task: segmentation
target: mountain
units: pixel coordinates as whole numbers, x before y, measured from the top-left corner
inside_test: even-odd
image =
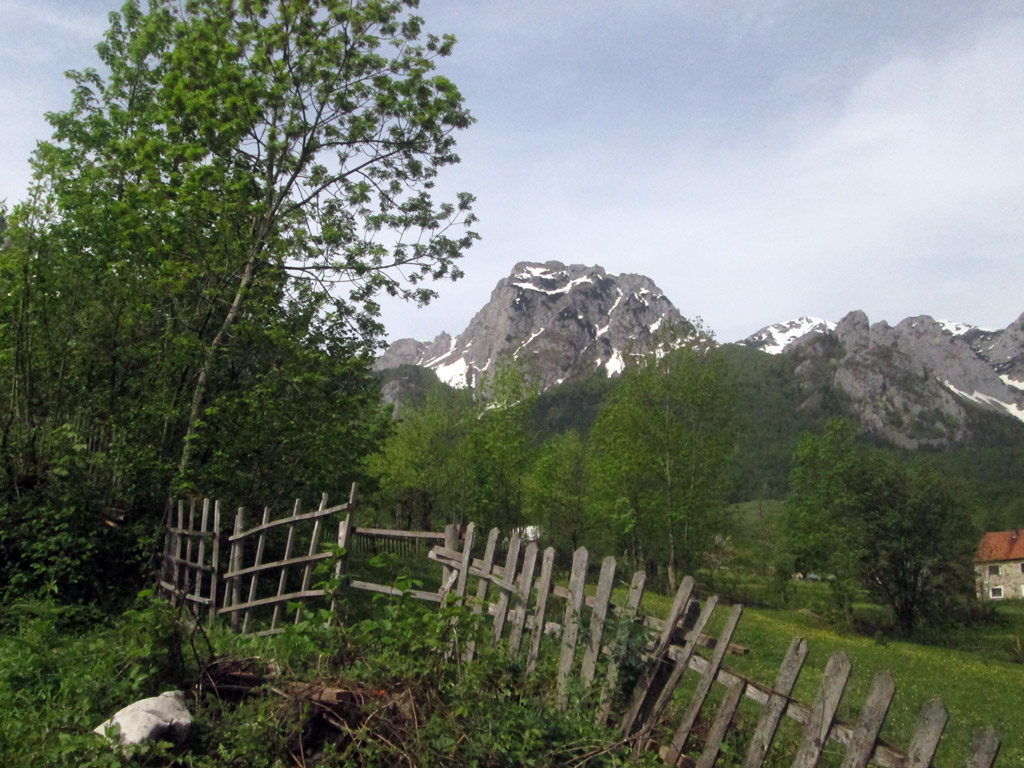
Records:
[[[841,414],[858,422],[865,433],[903,449],[942,448],[965,441],[979,422],[984,412],[1024,422],[1024,315],[1004,330],[988,330],[920,315],[891,326],[887,322],[870,323],[864,312],[854,310],[836,323],[809,316],[769,326],[728,348],[754,350],[786,359],[783,366],[756,366],[749,351],[735,357],[748,379],[758,371],[785,382],[786,401],[773,406],[820,418]],[[599,266],[567,265],[553,261],[519,263],[495,288],[489,300],[458,336],[443,333],[430,342],[404,339],[394,342],[375,364],[383,376],[385,400],[404,403],[424,390],[423,369],[429,369],[443,382],[458,389],[473,386],[502,359],[516,358],[545,390],[598,373],[613,377],[622,371],[629,357],[644,355],[666,343],[669,328],[676,329],[672,341],[698,338],[700,333],[649,278],[635,274],[609,275]],[[750,381],[751,398],[767,389]],[[753,412],[762,404],[742,403],[740,407]]]
[[[567,265],[553,260],[545,263],[522,262],[516,265],[509,276],[499,281],[486,305],[474,316],[465,330],[455,337],[443,332],[430,343],[404,338],[393,343],[375,364],[380,372],[407,364],[432,369],[443,382],[455,387],[472,386],[500,360],[512,357],[520,361],[544,389],[601,369],[610,376],[619,374],[630,356],[646,355],[659,344],[658,330],[672,326],[695,337],[697,331],[648,277],[631,274],[609,275],[599,266]]]
[[[865,313],[854,310],[833,326],[807,318],[767,327],[738,343],[772,353],[796,356],[800,360],[793,375],[804,382],[809,399],[820,394],[822,386],[830,386],[843,395],[849,412],[870,433],[902,448],[943,447],[962,440],[968,431],[971,409],[978,408],[1024,420],[1024,315],[1003,331],[987,331],[966,324],[935,320],[928,316],[910,317],[893,326],[883,322],[870,324]]]

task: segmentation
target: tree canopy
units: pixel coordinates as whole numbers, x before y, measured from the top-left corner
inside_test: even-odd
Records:
[[[678,573],[693,573],[711,547],[724,503],[723,476],[732,443],[727,367],[716,350],[690,345],[656,353],[628,368],[597,419],[591,434],[593,491],[607,518],[623,538],[632,539],[637,559],[666,563],[672,588]]]
[[[838,419],[829,423],[823,435],[806,435],[795,455],[786,507],[786,526],[797,569],[816,569],[830,577],[841,608],[849,613],[853,597],[849,586],[858,585],[890,610],[897,632],[909,636],[922,619],[944,622],[974,597],[972,556],[978,537],[959,487],[928,462],[920,459],[908,463],[890,453],[859,448],[853,440],[853,427]]]
[[[454,135],[473,121],[456,86],[434,68],[452,49],[454,38],[426,33],[414,0],[151,0],[147,9],[130,0],[115,14],[98,50],[101,67],[72,73],[71,108],[48,116],[55,133],[33,156],[36,183],[29,197],[13,209],[0,267],[8,295],[0,297],[1,377],[8,393],[3,435],[5,497],[21,505],[24,495],[45,491],[52,504],[92,510],[76,525],[82,539],[95,538],[103,520],[152,508],[171,486],[211,493],[228,491],[241,502],[264,503],[302,483],[343,485],[380,434],[376,388],[368,368],[382,333],[378,300],[382,293],[425,304],[434,295],[429,280],[460,277],[457,260],[474,241],[470,194],[435,201],[433,185],[440,170],[457,161]],[[13,541],[2,545],[20,563],[22,553]]]

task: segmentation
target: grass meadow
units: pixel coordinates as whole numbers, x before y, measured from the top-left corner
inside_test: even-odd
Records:
[[[745,676],[770,685],[793,637],[803,636],[810,650],[794,691],[794,697],[809,704],[813,701],[826,664],[832,654],[844,650],[852,662],[852,672],[837,715],[844,721],[854,724],[876,673],[889,669],[896,684],[896,693],[881,737],[889,744],[904,751],[909,744],[920,709],[929,699],[942,698],[951,714],[936,759],[936,765],[951,768],[963,766],[972,736],[980,727],[995,725],[1003,741],[996,768],[1024,765],[1024,656],[1020,652],[1020,643],[1024,642],[1024,604],[1004,603],[997,608],[993,619],[983,624],[951,630],[946,647],[839,633],[807,609],[784,610],[746,607],[733,641],[750,649],[748,654],[726,656],[725,666]],[[644,609],[652,615],[665,615],[672,599],[650,592],[645,596]],[[760,708],[753,705],[740,710],[756,720]],[[717,610],[717,623],[724,622],[726,611]]]

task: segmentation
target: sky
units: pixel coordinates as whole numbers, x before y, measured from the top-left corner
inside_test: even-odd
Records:
[[[458,137],[462,164],[446,170],[437,186],[444,197],[463,190],[475,194],[480,239],[461,262],[464,279],[434,285],[441,295],[426,308],[385,301],[382,315],[390,337],[429,340],[442,331],[460,333],[496,285],[521,260],[602,265],[610,274],[639,273],[651,277],[686,317],[700,317],[722,342],[740,339],[768,324],[808,315],[836,321],[853,309],[865,310],[872,322],[924,314],[990,328],[1004,328],[1024,312],[1024,6],[1020,0],[876,0],[421,0],[419,12],[431,32],[454,32],[460,43],[439,69],[458,85],[478,122]],[[94,48],[119,0],[0,0],[0,198],[12,203],[24,197],[34,143],[50,135],[43,113],[68,107],[71,90],[62,72],[98,64]]]

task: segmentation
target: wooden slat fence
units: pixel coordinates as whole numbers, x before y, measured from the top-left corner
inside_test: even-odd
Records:
[[[618,565],[611,556],[592,568],[586,548],[576,550],[565,586],[555,581],[555,551],[514,534],[505,542],[496,528],[481,542],[472,523],[462,530],[450,525],[443,534],[355,527],[355,485],[347,503],[328,508],[326,496],[314,512],[303,513],[298,501],[289,515],[274,520],[267,509],[251,528],[244,509],[235,514],[227,571],[221,573],[220,503],[178,502],[176,520],[167,528],[160,584],[165,595],[210,617],[228,616],[237,632],[281,632],[285,604],[300,602],[295,621],[327,594],[312,581],[315,566],[336,556],[321,543],[329,530],[343,554],[334,560],[334,575],[345,587],[392,595],[403,594],[434,603],[466,602],[473,613],[490,617],[489,641],[521,663],[524,676],[535,675],[547,655],[554,670],[557,706],[566,708],[572,700],[592,708],[594,719],[615,729],[639,753],[654,749],[665,765],[710,768],[718,763],[724,739],[745,744],[742,768],[760,768],[768,762],[800,768],[818,767],[827,750],[842,753],[841,768],[930,768],[949,714],[939,699],[925,704],[908,748],[904,752],[879,739],[896,688],[888,672],[877,675],[854,725],[835,718],[852,669],[842,651],[829,660],[813,704],[801,703],[791,695],[808,651],[806,641],[795,637],[771,686],[739,675],[725,665],[726,656],[748,650],[731,641],[744,610],[741,605],[723,606],[714,595],[699,602],[692,577],[683,579],[665,620],[644,616],[640,608],[645,586],[644,571],[633,573],[623,603],[612,603]],[[349,575],[349,551],[416,553],[428,548],[427,557],[442,568],[438,591],[406,591]],[[992,727],[976,733],[965,768],[992,768],[1001,742]],[[801,742],[791,760],[779,755],[776,739],[783,717],[802,726]],[[750,734],[737,734],[736,713],[744,697],[760,706],[760,715]],[[448,654],[470,660],[479,652],[473,636],[458,644],[458,628]],[[640,674],[629,692],[620,691],[621,671],[627,663]],[[709,632],[727,614],[716,637]],[[597,572],[596,584],[586,587],[592,571]],[[711,695],[717,684],[723,694]]]
[[[171,511],[171,519],[166,531],[159,580],[159,591],[174,603],[186,605],[196,615],[206,614],[211,622],[215,617],[221,542],[220,531],[220,503],[213,504],[211,518],[211,504],[209,499],[201,501],[197,528],[197,501],[193,499],[188,503],[181,501]]]
[[[294,615],[294,623],[301,622],[303,611],[327,604],[327,592],[315,576],[317,565],[335,558],[335,549],[324,545],[329,540],[342,553],[334,565],[334,578],[343,579],[345,587],[386,594],[404,594],[393,586],[353,577],[347,573],[351,553],[426,553],[431,545],[445,542],[457,547],[457,530],[453,525],[444,533],[355,527],[356,488],[353,484],[347,503],[329,506],[326,494],[314,511],[303,512],[301,500],[296,500],[289,514],[275,517],[267,507],[255,518],[245,508],[237,508],[229,535],[222,535],[221,503],[204,500],[178,501],[176,514],[166,529],[159,584],[161,593],[174,603],[187,605],[197,618],[204,613],[209,621],[226,615],[233,630],[247,634],[273,634],[283,630],[288,603],[301,605]],[[414,590],[411,596],[440,604],[451,569],[442,567],[442,588],[436,591]]]
[[[821,762],[829,742],[843,753],[841,768],[930,768],[949,714],[939,699],[924,706],[909,747],[905,753],[879,739],[896,688],[887,671],[876,675],[855,725],[835,718],[852,669],[845,652],[830,658],[814,702],[809,706],[790,697],[808,651],[803,638],[794,638],[771,687],[739,675],[723,665],[727,655],[748,651],[731,641],[742,615],[742,605],[720,606],[717,596],[697,601],[693,578],[685,577],[664,622],[640,615],[639,609],[645,585],[644,571],[633,573],[625,602],[617,606],[611,601],[616,569],[615,558],[604,558],[594,587],[585,587],[591,570],[586,548],[575,551],[567,587],[553,583],[554,549],[548,548],[541,555],[535,542],[524,543],[514,534],[509,540],[500,566],[497,528],[490,532],[480,558],[472,556],[475,538],[471,527],[459,547],[435,546],[428,556],[453,571],[451,599],[468,600],[473,612],[493,616],[491,643],[504,645],[509,656],[524,662],[525,675],[534,674],[544,647],[558,654],[556,688],[558,705],[565,708],[574,690],[582,703],[594,706],[596,721],[616,724],[621,736],[631,741],[636,753],[655,749],[665,765],[711,768],[718,762],[724,740],[735,727],[740,700],[747,698],[762,707],[757,726],[740,740],[746,745],[742,768],[761,768],[769,758],[783,717],[802,725],[800,745],[789,763],[793,768],[813,768]],[[976,735],[964,768],[992,768],[1000,741],[993,728],[982,728]],[[628,660],[630,636],[644,660],[637,684],[624,700],[616,700],[620,666]],[[727,614],[716,638],[707,633],[718,611]],[[711,692],[716,684],[725,690],[713,707]],[[641,651],[636,646],[637,632],[647,633]],[[462,656],[473,657],[476,648],[468,643]],[[681,694],[684,677],[690,681],[686,698]],[[542,642],[546,634],[557,640],[556,644]]]

